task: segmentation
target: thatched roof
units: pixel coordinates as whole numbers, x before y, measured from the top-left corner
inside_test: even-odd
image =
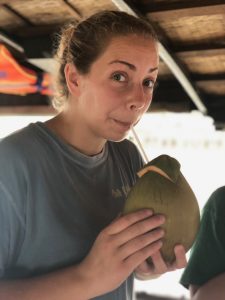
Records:
[[[26,0],[12,0],[8,1],[0,0],[0,42],[11,44],[20,59],[28,61],[33,65],[38,65],[40,69],[45,68],[52,54],[52,34],[65,22],[72,19],[78,20],[94,12],[105,9],[117,9],[128,10],[136,13],[138,17],[145,16],[154,26],[159,34],[161,46],[161,57],[159,83],[151,109],[157,111],[165,110],[182,112],[198,109],[207,115],[212,116],[218,129],[225,129],[225,0],[219,0],[129,0],[125,1],[119,0]],[[26,105],[24,109],[33,112],[36,108],[43,109],[48,108],[48,100],[46,96],[34,95],[27,97],[22,97],[0,94],[0,109],[1,113]],[[39,59],[44,59],[44,64],[39,65]]]

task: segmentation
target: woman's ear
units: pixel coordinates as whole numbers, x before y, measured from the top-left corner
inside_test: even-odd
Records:
[[[79,82],[79,73],[77,70],[77,69],[74,64],[70,63],[67,63],[64,69],[64,72],[67,85],[68,89],[70,93],[71,94],[77,96],[79,95],[79,89],[80,91]]]

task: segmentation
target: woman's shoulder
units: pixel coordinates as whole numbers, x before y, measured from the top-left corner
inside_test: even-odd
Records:
[[[17,130],[4,137],[0,140],[0,145],[1,149],[4,149],[6,147],[10,147],[10,145],[18,144],[22,142],[30,132],[32,127],[32,124],[27,125],[27,126]]]
[[[30,154],[30,146],[32,142],[32,139],[34,135],[34,129],[32,124],[29,124],[29,125],[16,131],[12,133],[0,140],[0,156],[1,160],[5,161],[5,160],[9,159],[13,161],[20,156],[25,156]]]

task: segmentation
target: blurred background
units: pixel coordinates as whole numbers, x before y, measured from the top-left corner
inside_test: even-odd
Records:
[[[190,113],[173,113],[169,112],[159,113],[146,113],[140,122],[134,129],[149,160],[150,160],[161,154],[167,154],[176,158],[181,163],[181,170],[192,188],[197,198],[200,209],[201,210],[211,193],[217,188],[225,184],[225,131],[216,131],[211,117],[207,117],[195,110]],[[148,281],[143,281],[135,280],[135,290],[137,294],[137,300],[158,299],[188,299],[189,293],[184,287],[179,284],[179,281],[182,271],[179,270],[174,272],[168,273],[154,280]],[[32,122],[43,121],[52,117],[51,115],[37,115],[33,116],[0,116],[0,138],[2,138],[10,133],[23,127]],[[133,134],[128,137],[138,145]]]

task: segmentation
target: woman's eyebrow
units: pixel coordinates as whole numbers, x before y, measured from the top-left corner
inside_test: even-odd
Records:
[[[121,60],[114,60],[109,63],[110,64],[118,63],[123,64],[129,67],[131,70],[135,71],[136,70],[136,66],[125,61]]]
[[[118,63],[123,64],[127,66],[132,70],[135,71],[137,70],[136,66],[126,61],[120,60],[114,60],[108,63],[111,64]],[[148,72],[149,73],[151,73],[159,69],[157,68],[159,67],[154,67],[156,68],[150,68]]]

